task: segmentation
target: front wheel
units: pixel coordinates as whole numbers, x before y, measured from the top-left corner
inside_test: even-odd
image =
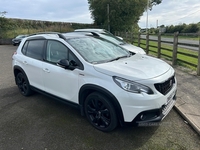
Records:
[[[20,72],[20,73],[17,74],[16,79],[16,83],[22,95],[27,96],[31,95],[32,94],[32,90],[31,89],[27,78],[24,74]]]
[[[111,131],[116,128],[117,124],[117,119],[115,110],[112,104],[110,103],[108,98],[101,94],[97,92],[93,92],[95,93],[91,93],[86,99],[84,105],[85,113],[87,117],[87,118],[92,125],[93,126],[97,129],[106,132]]]

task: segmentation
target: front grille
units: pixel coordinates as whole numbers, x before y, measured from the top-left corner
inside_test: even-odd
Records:
[[[173,76],[166,81],[162,83],[158,83],[154,84],[155,88],[161,93],[164,95],[165,95],[170,91],[173,86],[173,85],[175,82],[175,76]]]

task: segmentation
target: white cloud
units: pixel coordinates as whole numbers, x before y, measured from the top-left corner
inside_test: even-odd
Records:
[[[190,24],[191,23],[196,23],[200,22],[200,5],[199,0],[193,0],[192,2],[189,0],[163,0],[163,1],[160,5],[154,6],[152,11],[149,11],[148,16],[148,27],[156,27],[158,20],[158,25],[166,25],[164,26],[172,25],[176,25],[182,23]],[[146,11],[141,18],[139,22],[139,25],[141,28],[145,28],[146,26],[146,20],[147,16]]]

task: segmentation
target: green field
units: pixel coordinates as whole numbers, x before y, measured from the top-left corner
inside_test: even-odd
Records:
[[[197,34],[196,36],[192,35],[182,36],[184,35],[179,35],[178,38],[183,39],[196,40],[197,42],[200,38],[200,34],[199,37]],[[162,37],[171,38],[175,37],[172,35],[162,35]]]

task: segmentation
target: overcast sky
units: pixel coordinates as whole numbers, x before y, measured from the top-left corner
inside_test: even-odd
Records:
[[[188,24],[192,23],[196,23],[200,22],[200,0],[163,0],[161,4],[154,6],[152,10],[150,11],[148,11],[148,27],[156,27],[157,25],[157,21],[159,26],[162,25],[168,26],[171,25],[176,25],[184,23]],[[146,26],[147,14],[145,11],[140,19],[139,23],[138,23],[141,28],[145,28]]]
[[[0,0],[0,12],[7,11],[6,17],[9,18],[32,19],[34,20],[57,21],[65,22],[88,23],[92,23],[93,21],[90,14],[89,10],[88,1],[86,0]],[[148,27],[156,27],[156,25],[176,25],[182,23],[190,24],[191,23],[196,23],[200,22],[200,0],[164,0],[160,5],[154,6],[152,11],[148,11]],[[146,28],[146,22],[147,14],[145,11],[138,24],[142,28]]]

